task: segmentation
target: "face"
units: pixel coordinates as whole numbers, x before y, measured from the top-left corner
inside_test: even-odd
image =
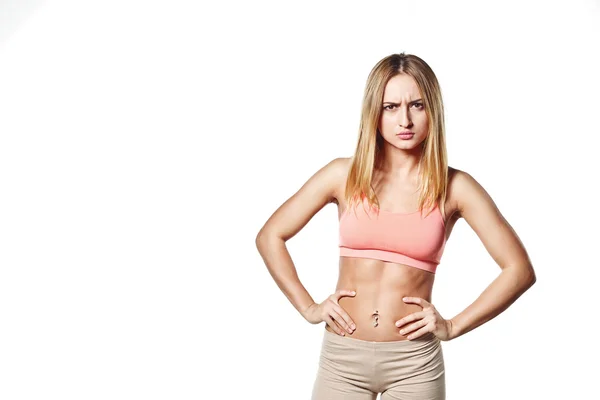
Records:
[[[379,130],[385,141],[391,145],[400,149],[413,149],[418,147],[425,139],[428,133],[428,120],[421,94],[415,81],[410,75],[404,74],[400,74],[395,76],[388,81],[385,88],[383,100],[382,111],[379,123]],[[405,136],[399,133],[409,131],[414,134]]]

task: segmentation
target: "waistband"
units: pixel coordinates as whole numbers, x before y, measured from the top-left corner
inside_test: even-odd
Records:
[[[324,329],[324,335],[323,340],[342,345],[351,346],[368,349],[404,348],[408,349],[421,347],[425,344],[433,342],[438,342],[439,340],[433,333],[429,332],[415,339],[410,340],[388,341],[368,341],[350,337],[348,336],[342,336]]]

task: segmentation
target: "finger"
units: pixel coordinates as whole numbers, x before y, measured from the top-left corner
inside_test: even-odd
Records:
[[[426,315],[424,311],[419,311],[414,313],[413,313],[406,316],[402,318],[396,322],[396,326],[399,327],[408,323],[414,321],[418,319],[422,319]]]
[[[412,340],[422,336],[427,333],[431,331],[428,325],[425,326],[413,333],[412,333],[409,335],[407,337],[408,340]]]
[[[355,296],[356,292],[352,290],[339,290],[335,292],[334,296],[336,300],[336,304],[338,299],[345,296]]]
[[[333,309],[342,317],[347,325],[347,327],[351,329],[355,329],[355,324],[351,317],[349,315],[343,308],[338,305],[335,305]]]
[[[407,326],[408,327],[402,328],[399,332],[400,334],[406,336],[416,330],[428,324],[427,323],[424,319],[422,319],[418,321]]]
[[[344,329],[350,333],[352,332],[351,328],[350,327],[341,315],[334,309],[333,308],[330,312],[331,317]]]
[[[332,317],[330,317],[332,322],[335,326],[336,327],[336,331],[339,335],[344,336],[346,333],[343,327]]]
[[[425,300],[419,297],[405,297],[404,296],[403,301],[407,303],[412,303],[421,305],[423,308],[428,306],[431,304]]]
[[[338,335],[345,336],[343,329],[329,316],[326,316],[325,319],[326,322]]]

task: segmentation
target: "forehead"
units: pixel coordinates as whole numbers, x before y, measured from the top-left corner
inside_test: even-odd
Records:
[[[420,91],[416,82],[412,76],[405,74],[400,74],[391,78],[386,84],[384,92],[384,101],[396,102],[400,102],[400,100],[405,99],[409,101],[421,97]]]

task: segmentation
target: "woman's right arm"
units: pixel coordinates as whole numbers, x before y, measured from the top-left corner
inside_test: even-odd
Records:
[[[312,305],[316,304],[299,279],[293,262],[285,244],[285,242],[294,236],[310,221],[313,216],[327,204],[336,200],[336,191],[342,179],[345,180],[347,172],[346,159],[342,158],[336,158],[320,169],[292,196],[281,205],[271,216],[260,230],[256,238],[256,243],[258,250],[264,261],[268,270],[278,286],[292,304],[304,318],[308,318],[306,312]]]

